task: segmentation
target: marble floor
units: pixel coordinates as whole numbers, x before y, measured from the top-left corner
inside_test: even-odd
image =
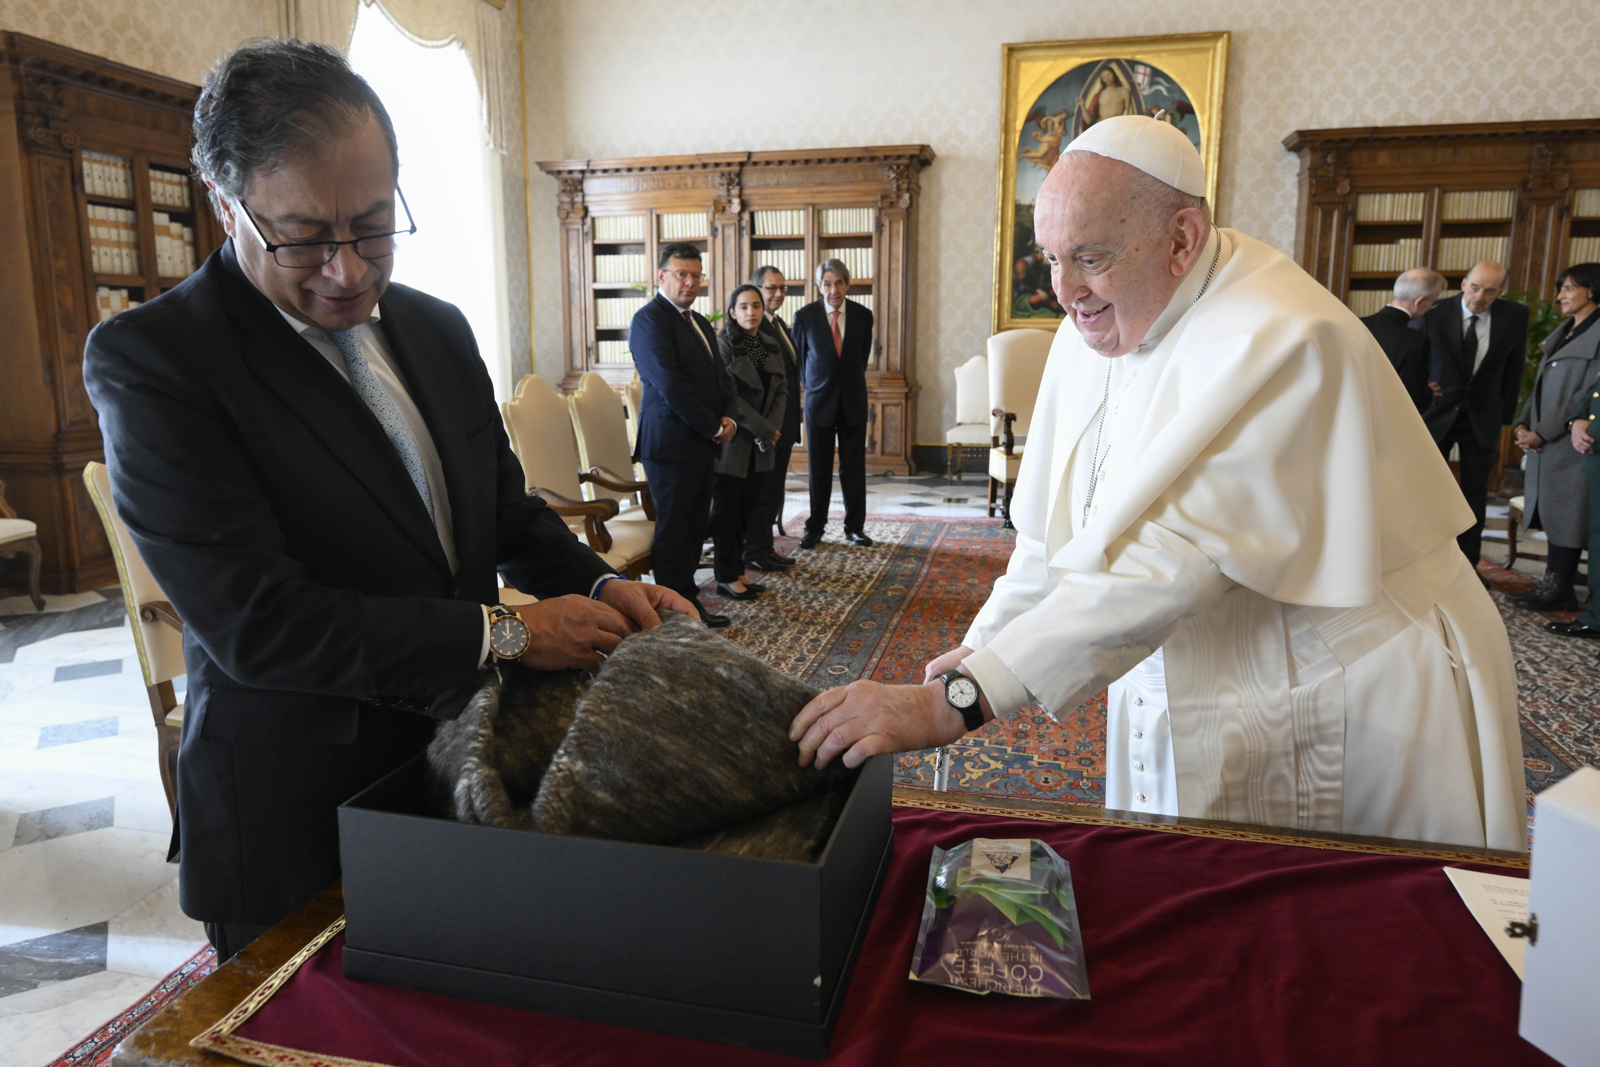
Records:
[[[156,736],[130,631],[123,620],[113,626],[45,636],[15,649],[11,662],[0,662],[0,1067],[41,1067],[141,998],[154,984],[204,945],[203,929],[177,908],[176,865],[165,862],[172,825],[157,771]],[[0,600],[0,624],[15,631],[14,620],[38,628],[40,620],[11,615]],[[91,599],[68,607],[99,609]],[[51,598],[51,607],[65,607],[69,598]]]

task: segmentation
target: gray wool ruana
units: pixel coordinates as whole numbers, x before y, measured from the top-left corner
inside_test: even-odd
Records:
[[[548,832],[690,847],[777,859],[810,859],[826,840],[855,776],[838,762],[823,770],[798,766],[796,743],[788,740],[788,724],[817,691],[782,673],[686,616],[669,616],[662,626],[626,638],[591,681],[581,672],[539,672],[511,665],[482,687],[455,721],[441,725],[428,752],[429,777],[437,800],[461,821]]]

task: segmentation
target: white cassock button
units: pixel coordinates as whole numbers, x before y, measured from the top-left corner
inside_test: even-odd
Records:
[[[1132,764],[1133,769],[1137,772],[1144,772],[1144,765],[1141,761],[1135,760]]]
[[[1142,730],[1137,730],[1137,729],[1132,732],[1132,736],[1135,740],[1139,740],[1143,738],[1143,734]]]
[[[1145,703],[1142,697],[1135,697],[1134,705],[1142,707]]]
[[[1147,801],[1147,795],[1141,791],[1140,793],[1136,794],[1138,801],[1142,803]]]

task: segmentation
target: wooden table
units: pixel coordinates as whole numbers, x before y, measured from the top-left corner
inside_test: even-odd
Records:
[[[335,882],[117,1045],[112,1061],[113,1067],[238,1067],[238,1060],[190,1047],[189,1042],[243,1000],[344,912],[340,885]],[[1311,839],[1351,851],[1381,854],[1437,855],[1440,862],[1488,862],[1513,867],[1525,866],[1527,857],[1505,852],[1347,835],[1305,832],[1122,811],[1050,801],[932,792],[925,789],[895,787],[896,805],[1057,822],[1139,827],[1155,830],[1183,828],[1184,833],[1223,837],[1261,835],[1285,844]]]

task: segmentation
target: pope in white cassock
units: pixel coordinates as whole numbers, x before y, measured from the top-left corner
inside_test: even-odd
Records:
[[[1100,122],[1071,143],[1040,189],[1035,226],[1074,329],[1059,329],[1047,364],[1012,504],[1017,549],[960,646],[931,664],[923,687],[861,682],[820,695],[793,722],[803,764],[930,747],[958,739],[980,715],[958,711],[964,679],[975,681],[983,718],[1007,718],[1030,704],[1067,712],[1108,684],[1106,805],[1113,808],[1511,850],[1526,850],[1524,785],[1511,648],[1496,608],[1454,540],[1474,519],[1388,361],[1359,319],[1287,257],[1256,239],[1210,224],[1199,154],[1181,131],[1154,119],[1129,115]]]

